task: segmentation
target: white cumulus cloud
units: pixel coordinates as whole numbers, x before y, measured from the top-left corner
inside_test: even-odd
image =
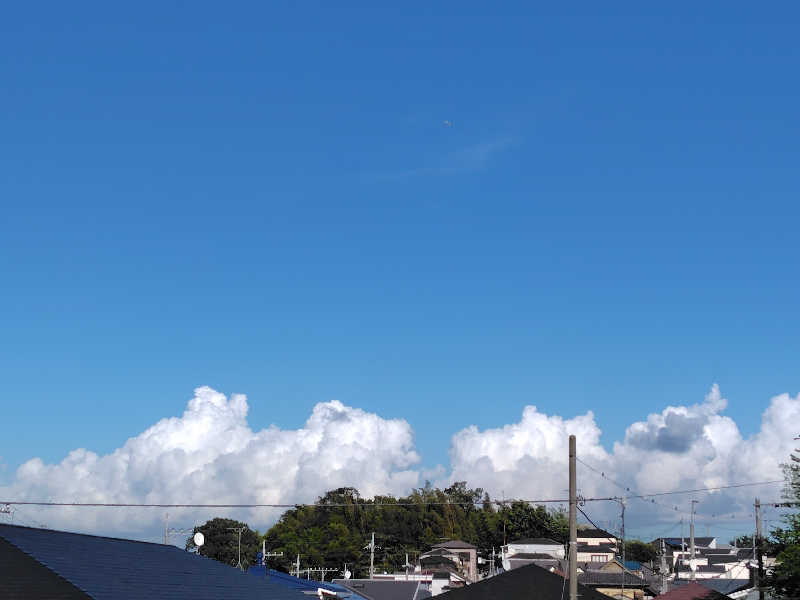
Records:
[[[591,412],[570,419],[542,414],[533,406],[524,407],[520,421],[500,428],[481,430],[473,425],[453,435],[450,453],[452,473],[440,483],[456,480],[466,480],[499,496],[532,499],[565,498],[567,485],[568,435],[576,434],[578,457],[590,466],[578,464],[579,493],[585,497],[625,496],[640,493],[654,493],[781,479],[782,473],[779,464],[789,456],[800,425],[800,395],[794,398],[786,394],[772,398],[763,414],[760,430],[745,440],[734,420],[722,414],[728,404],[715,384],[702,403],[688,406],[670,406],[628,426],[623,440],[615,443],[610,453],[600,444],[600,431]],[[710,493],[675,496],[655,496],[646,500],[628,500],[629,516],[639,527],[674,521],[690,511],[688,503],[692,497],[702,500],[697,511],[706,517],[737,514],[744,515],[751,510],[754,494],[762,493],[771,498],[779,498],[781,487],[773,485],[759,488],[736,488]],[[585,511],[604,523],[620,514],[618,505],[611,502],[587,504]]]
[[[609,452],[601,443],[601,431],[592,412],[568,418],[542,413],[534,406],[524,406],[519,422],[486,430],[473,425],[452,435],[449,468],[424,469],[415,448],[413,431],[406,420],[390,419],[334,401],[317,404],[302,428],[287,431],[274,426],[254,432],[247,423],[248,404],[244,395],[226,396],[208,387],[198,388],[182,416],[163,419],[104,456],[83,448],[72,451],[60,463],[48,464],[35,457],[19,467],[10,485],[0,488],[0,499],[124,503],[282,504],[313,501],[327,490],[351,485],[368,497],[378,494],[404,494],[429,477],[440,485],[462,480],[505,498],[564,498],[567,486],[567,441],[570,434],[578,436],[578,457],[603,475],[579,463],[579,491],[584,497],[615,496],[710,487],[782,478],[779,464],[791,454],[800,421],[800,396],[780,395],[770,399],[756,434],[744,438],[734,420],[723,414],[728,404],[715,384],[700,404],[671,406],[630,425]],[[155,533],[165,509],[46,508],[21,507],[18,514],[28,521],[58,528],[137,536]],[[688,512],[689,494],[628,501],[629,526],[661,527]],[[751,512],[753,495],[778,499],[780,485],[761,489],[739,488],[693,496],[701,500],[698,511],[702,516]],[[264,529],[280,515],[280,509],[169,509],[171,523],[186,526],[217,516],[232,516]],[[604,524],[618,517],[618,506],[612,502],[588,503],[585,510]]]
[[[65,502],[176,504],[275,504],[312,501],[331,488],[354,485],[364,494],[401,493],[418,484],[418,473],[410,468],[419,461],[411,428],[404,420],[389,420],[336,401],[317,404],[302,429],[283,431],[275,426],[253,432],[247,422],[248,405],[245,396],[234,394],[230,398],[208,387],[198,388],[181,417],[163,419],[109,454],[101,456],[85,449],[74,450],[59,464],[46,464],[37,457],[20,466],[10,486],[0,489],[0,497]],[[36,509],[22,506],[19,514],[52,527],[76,530],[133,532],[147,530],[164,517],[164,512],[156,509],[60,508]],[[173,524],[191,524],[226,512],[218,509],[169,509]],[[281,511],[257,509],[227,513],[247,520],[254,526],[263,526],[274,520]]]

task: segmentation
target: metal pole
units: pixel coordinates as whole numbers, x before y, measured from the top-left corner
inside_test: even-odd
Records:
[[[625,580],[626,572],[627,568],[625,564],[626,555],[625,542],[625,503],[624,499],[620,499],[621,509],[621,525],[622,547],[622,560],[623,564],[622,585],[622,594],[623,600],[625,597]]]
[[[695,505],[698,501],[692,499],[691,504],[690,538],[690,580],[695,582],[696,576],[695,571],[696,567],[695,556],[695,544],[694,523]]]
[[[755,542],[757,555],[758,565],[757,577],[756,578],[759,595],[759,600],[764,600],[764,591],[762,584],[764,578],[762,544],[762,531],[761,508],[760,499],[756,498],[755,503],[756,533],[756,538]]]
[[[370,579],[374,579],[374,560],[375,538],[375,534],[376,533],[372,532],[370,547]]]
[[[577,600],[577,528],[576,524],[577,510],[576,456],[576,439],[574,435],[570,435],[569,438],[569,575],[569,600]]]

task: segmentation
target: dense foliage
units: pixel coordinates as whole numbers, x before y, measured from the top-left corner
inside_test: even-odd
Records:
[[[652,544],[643,542],[638,540],[626,540],[625,545],[625,559],[628,561],[637,561],[643,563],[650,563],[651,561],[655,561],[658,555],[655,548]]]
[[[767,579],[768,584],[775,595],[784,598],[800,598],[800,513],[796,511],[785,518],[785,527],[774,530],[770,542],[776,554],[777,565]],[[783,465],[787,483],[785,493],[787,504],[796,508],[800,505],[800,457],[793,454],[789,464]]]
[[[469,489],[463,481],[443,490],[427,486],[412,491],[407,497],[377,496],[373,499],[363,499],[355,488],[342,488],[328,492],[312,507],[300,507],[287,511],[265,535],[267,549],[284,553],[284,557],[272,561],[271,566],[288,571],[297,554],[301,555],[301,564],[341,569],[346,563],[355,576],[366,576],[369,568],[369,553],[365,548],[372,532],[376,533],[375,567],[377,572],[401,570],[407,555],[412,562],[420,552],[428,550],[431,545],[447,539],[459,539],[476,545],[484,556],[490,555],[492,548],[498,550],[504,541],[527,537],[547,537],[563,543],[568,537],[568,523],[564,513],[515,501],[499,507],[491,503],[482,489]]]
[[[187,550],[196,550],[193,538],[194,533],[201,532],[205,538],[203,546],[199,550],[200,554],[233,566],[238,565],[240,555],[243,569],[255,564],[256,554],[261,545],[261,538],[258,532],[251,530],[247,524],[235,520],[222,518],[214,518],[202,525],[194,528],[193,533],[187,540],[185,546]],[[240,540],[239,533],[241,528],[241,550],[239,544]]]

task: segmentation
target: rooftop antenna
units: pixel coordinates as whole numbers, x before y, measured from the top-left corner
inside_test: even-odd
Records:
[[[233,530],[238,532],[238,559],[236,565],[237,569],[243,570],[241,559],[241,535],[244,530],[247,529],[247,526],[237,528],[235,527],[230,527],[225,529]]]

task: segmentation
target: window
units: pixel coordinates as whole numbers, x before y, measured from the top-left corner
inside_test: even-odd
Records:
[[[595,554],[591,555],[591,562],[607,562],[607,558],[605,554]]]

